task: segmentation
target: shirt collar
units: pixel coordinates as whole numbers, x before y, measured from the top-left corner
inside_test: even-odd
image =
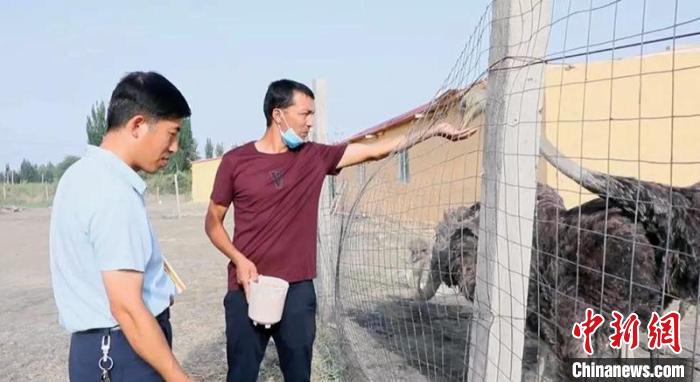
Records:
[[[146,184],[142,178],[130,167],[114,153],[97,146],[89,145],[88,144],[86,156],[94,158],[102,162],[122,177],[128,183],[141,195],[143,195],[146,189]]]

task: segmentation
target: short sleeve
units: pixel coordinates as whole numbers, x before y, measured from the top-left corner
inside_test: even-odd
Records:
[[[96,211],[90,221],[89,230],[89,236],[97,261],[98,266],[101,271],[118,270],[132,270],[144,272],[152,253],[152,236],[144,207],[135,198],[132,200],[126,199],[115,201],[109,201]]]
[[[324,170],[325,174],[330,175],[336,175],[341,171],[337,167],[343,156],[347,147],[347,144],[328,145],[322,144],[318,144],[319,155],[321,159],[320,163],[324,166]]]
[[[217,171],[210,199],[216,204],[228,207],[233,200],[234,191],[233,184],[233,176],[232,172],[233,168],[230,158],[226,156],[224,156],[221,161],[217,170]]]

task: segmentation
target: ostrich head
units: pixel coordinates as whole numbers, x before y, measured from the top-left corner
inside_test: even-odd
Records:
[[[414,238],[409,242],[408,249],[409,250],[411,263],[416,263],[424,259],[429,258],[430,254],[430,247],[427,241],[421,238]]]
[[[461,126],[464,128],[468,126],[476,119],[485,113],[488,96],[486,87],[484,82],[478,82],[468,89],[461,97],[459,105],[459,109],[461,117]]]

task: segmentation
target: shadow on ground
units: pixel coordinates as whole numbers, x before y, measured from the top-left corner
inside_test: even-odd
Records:
[[[367,330],[376,341],[391,352],[403,358],[407,364],[418,370],[430,380],[443,381],[465,380],[468,373],[470,323],[472,317],[471,310],[468,306],[442,304],[395,297],[377,304],[373,309],[351,309],[347,311],[348,316],[361,327]]]

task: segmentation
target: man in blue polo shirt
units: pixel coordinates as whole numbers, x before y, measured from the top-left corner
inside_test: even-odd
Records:
[[[147,216],[144,200],[145,183],[135,171],[155,172],[166,165],[170,156],[177,151],[181,120],[190,116],[190,108],[179,90],[162,75],[152,72],[135,72],[127,75],[118,83],[112,94],[108,110],[108,127],[100,147],[89,146],[86,155],[69,168],[60,180],[53,204],[50,232],[50,261],[54,294],[61,324],[72,333],[69,360],[70,381],[186,381],[190,380],[171,351],[172,335],[168,311],[176,289],[166,273],[158,242]]]

